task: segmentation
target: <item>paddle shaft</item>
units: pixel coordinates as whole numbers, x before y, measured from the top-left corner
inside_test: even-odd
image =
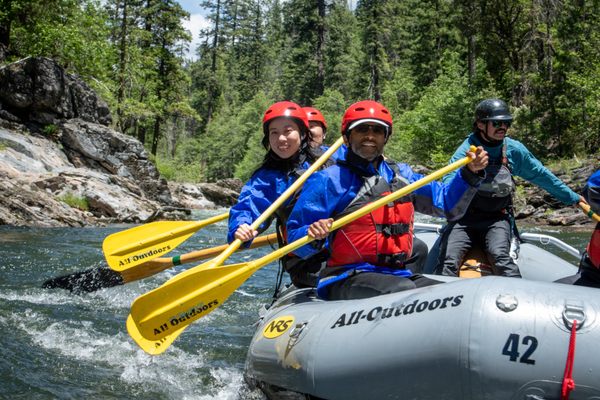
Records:
[[[578,205],[587,216],[598,222],[600,222],[600,216],[592,211],[590,206],[587,204],[583,202],[579,202]]]
[[[177,265],[181,265],[214,257],[220,254],[230,246],[225,244],[223,245],[187,253],[183,255],[170,258],[158,258],[137,266],[120,272],[124,283],[127,283],[148,277]],[[273,233],[268,235],[260,236],[255,239],[248,248],[250,249],[270,245],[277,244],[277,234]]]
[[[313,241],[313,237],[305,236],[263,257],[249,263],[219,268],[206,268],[205,264],[187,271],[180,277],[175,277],[160,287],[136,299],[132,306],[131,315],[135,328],[135,335],[150,341],[158,341],[172,333],[170,326],[180,329],[214,310],[220,305],[259,268]],[[392,202],[437,179],[448,173],[469,163],[473,160],[467,156],[399,190],[363,207],[356,211],[332,223],[331,232],[365,215],[382,206]]]
[[[250,226],[252,230],[256,230],[293,194],[297,191],[312,174],[314,172],[320,168],[343,143],[343,137],[340,137],[333,145],[300,176],[284,193],[280,195],[278,199],[273,202]],[[243,242],[239,239],[235,239],[226,250],[221,254],[211,261],[211,266],[216,267],[223,264],[227,258],[239,248]]]

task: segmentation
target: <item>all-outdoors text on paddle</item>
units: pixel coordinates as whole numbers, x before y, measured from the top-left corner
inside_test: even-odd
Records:
[[[152,354],[152,349],[147,347],[150,342],[159,343],[162,353],[187,325],[215,310],[219,306],[259,268],[313,241],[312,237],[306,236],[255,261],[213,268],[202,265],[191,269],[173,278],[160,287],[137,298],[132,305],[131,313],[127,321],[127,327],[130,335],[142,349]],[[423,178],[352,213],[333,222],[332,231],[367,214],[380,207],[410,193],[415,190],[472,161],[471,157],[465,157]],[[476,148],[472,147],[470,151],[475,152]]]
[[[139,226],[107,236],[103,243],[103,252],[110,268],[119,272],[164,255],[171,251],[201,228],[226,219],[229,213],[228,212],[200,221],[159,221]]]
[[[299,189],[312,173],[321,167],[335,152],[343,143],[343,137],[341,137],[322,155],[289,187],[250,225],[251,229],[256,230],[290,197]],[[171,331],[171,335],[154,338],[150,336],[141,337],[135,333],[137,328],[130,322],[128,317],[127,325],[132,337],[137,337],[136,343],[147,352],[154,355],[162,353],[185,328],[187,325],[183,326],[175,332]],[[194,268],[216,269],[224,263],[230,255],[234,253],[243,243],[240,239],[235,239],[219,256],[208,262]],[[169,282],[179,280],[186,276],[186,271],[173,278]]]
[[[121,285],[146,278],[177,265],[181,265],[214,257],[218,255],[228,247],[227,244],[219,246],[199,250],[169,258],[159,258],[137,265],[126,268],[121,271],[115,271],[104,266],[89,269],[49,279],[44,282],[42,288],[54,288],[65,289],[76,293],[89,292]],[[257,237],[248,248],[250,249],[261,247],[267,245],[274,245],[278,243],[276,233]]]

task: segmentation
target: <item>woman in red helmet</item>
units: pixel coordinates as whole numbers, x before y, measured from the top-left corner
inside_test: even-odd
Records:
[[[327,151],[327,147],[323,145],[323,143],[326,137],[327,127],[326,121],[322,113],[317,109],[313,107],[303,107],[303,111],[306,113],[309,124],[309,128],[311,132],[311,139],[309,145],[314,148],[320,148]]]
[[[310,137],[309,123],[304,110],[295,103],[287,101],[276,102],[268,108],[263,117],[263,129],[264,135],[262,143],[267,150],[263,163],[253,174],[250,179],[243,187],[237,202],[230,210],[229,221],[228,242],[238,239],[248,244],[261,232],[267,229],[272,219],[267,221],[256,230],[252,230],[250,225],[276,200],[291,186],[294,182],[320,155],[317,149],[311,149],[309,145]],[[297,259],[286,257],[283,261],[284,267],[290,274],[295,285],[300,287],[313,286],[316,282],[316,273],[319,268],[313,263],[315,271],[300,266]],[[277,221],[280,244],[285,242],[285,226],[286,220],[294,200],[290,199],[275,212]]]
[[[399,164],[383,157],[383,150],[392,132],[392,118],[388,110],[378,102],[368,100],[353,104],[345,112],[342,123],[342,132],[347,148],[346,154],[338,159],[336,165],[316,173],[308,179],[289,217],[287,228],[290,242],[309,235],[318,240],[295,251],[296,255],[307,258],[324,248],[330,250],[327,265],[321,272],[317,292],[320,297],[337,300],[369,297],[438,283],[410,271],[419,261],[413,247],[413,220],[415,211],[436,216],[444,216],[450,219],[461,217],[482,178],[476,174],[488,164],[486,151],[479,150],[474,161],[463,168],[447,186],[436,181],[428,184],[399,200],[376,210],[332,233],[330,229],[332,221],[407,185],[423,177],[404,164]]]

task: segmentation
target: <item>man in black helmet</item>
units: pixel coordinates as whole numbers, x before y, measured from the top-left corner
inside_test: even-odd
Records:
[[[519,176],[541,187],[565,204],[576,204],[583,199],[569,188],[538,161],[521,142],[507,137],[513,118],[506,103],[498,99],[487,99],[480,102],[476,108],[473,131],[459,147],[449,162],[453,162],[465,156],[470,145],[481,146],[489,153],[489,163],[485,170],[486,176],[463,217],[447,226],[441,248],[438,268],[444,275],[457,276],[459,267],[464,257],[473,244],[480,244],[500,275],[512,277],[521,277],[519,269],[509,254],[512,225],[512,197],[515,187],[512,175]],[[444,181],[452,179],[454,172],[444,177]]]

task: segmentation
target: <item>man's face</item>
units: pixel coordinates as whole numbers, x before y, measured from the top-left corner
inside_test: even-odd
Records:
[[[382,125],[370,123],[365,123],[357,126],[350,131],[349,137],[347,137],[348,145],[352,150],[356,154],[362,158],[370,162],[374,161],[378,157],[383,154],[383,150],[386,142],[386,128]]]
[[[478,121],[477,124],[479,128],[483,133],[487,140],[492,141],[502,141],[506,135],[507,131],[510,126],[512,121],[491,120],[487,121]]]

